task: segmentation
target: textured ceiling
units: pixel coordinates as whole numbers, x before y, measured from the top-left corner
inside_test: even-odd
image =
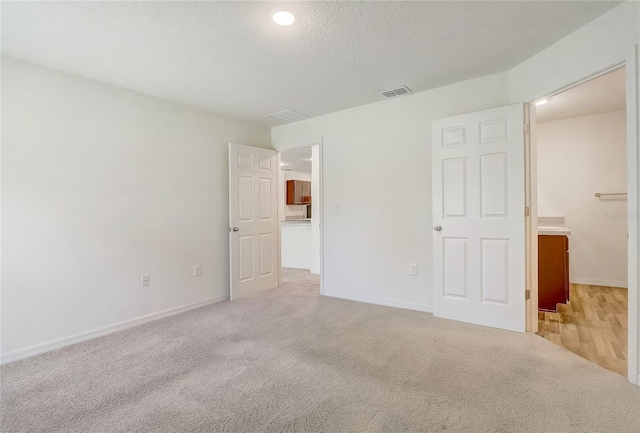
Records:
[[[381,100],[376,91],[405,84],[415,92],[509,69],[615,6],[616,2],[276,2],[129,2],[2,2],[2,52],[7,55],[163,98],[268,125],[280,124],[275,120],[266,118],[266,114],[289,108],[314,116]],[[284,8],[296,14],[296,22],[290,27],[276,26],[271,19],[272,12]]]
[[[626,94],[625,67],[616,70],[562,92],[550,98],[548,103],[536,107],[536,121],[540,123],[550,121],[622,110],[626,110]]]

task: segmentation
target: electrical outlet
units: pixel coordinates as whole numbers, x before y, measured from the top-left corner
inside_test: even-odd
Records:
[[[415,263],[411,263],[410,266],[410,275],[413,276],[417,276],[418,274],[418,265]]]
[[[145,287],[150,285],[150,275],[148,274],[143,274],[141,278],[141,286]]]
[[[202,272],[202,268],[200,264],[196,265],[194,265],[193,269],[193,273],[194,277],[196,277],[201,276]]]
[[[334,213],[340,213],[341,211],[341,205],[340,203],[336,203],[334,207]]]

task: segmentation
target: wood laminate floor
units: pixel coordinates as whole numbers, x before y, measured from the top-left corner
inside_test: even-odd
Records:
[[[603,367],[626,377],[627,373],[627,347],[628,325],[627,321],[628,299],[627,289],[576,284],[570,284],[570,302],[566,304],[558,304],[558,312],[539,312],[539,330],[537,334]]]

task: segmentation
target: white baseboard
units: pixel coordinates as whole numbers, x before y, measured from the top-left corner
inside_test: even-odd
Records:
[[[57,339],[15,350],[5,353],[0,356],[0,364],[4,364],[16,361],[75,344],[112,333],[134,327],[149,322],[181,313],[197,308],[228,300],[229,296],[221,296],[223,297],[212,298],[193,304],[172,308],[114,324],[69,336]]]
[[[339,298],[360,302],[378,305],[412,310],[424,312],[432,313],[433,309],[431,305],[427,305],[377,298],[359,294],[354,294],[345,292],[326,290],[325,288],[324,296]]]
[[[624,288],[628,288],[628,284],[627,281],[605,280],[600,279],[582,278],[571,278],[570,283],[574,284],[593,285],[598,286],[613,287]]]

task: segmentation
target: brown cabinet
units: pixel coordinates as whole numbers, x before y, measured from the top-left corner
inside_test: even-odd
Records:
[[[543,235],[538,235],[538,305],[540,310],[553,311],[557,311],[557,303],[567,303],[569,300],[569,245],[567,236]]]
[[[288,180],[286,183],[286,205],[300,205],[311,204],[311,181],[292,180]]]

